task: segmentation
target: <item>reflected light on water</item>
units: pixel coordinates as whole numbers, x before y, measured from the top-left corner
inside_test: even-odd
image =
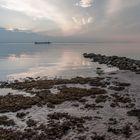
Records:
[[[27,72],[16,73],[8,75],[8,79],[16,79],[28,77],[37,77],[41,75],[42,76],[54,77],[59,76],[62,71],[69,70],[76,70],[83,66],[83,69],[86,66],[90,66],[91,64],[90,62],[85,59],[81,56],[80,58],[79,55],[77,52],[72,52],[66,51],[62,53],[61,57],[57,63],[53,63],[52,65],[43,67],[38,67],[40,66],[29,68]],[[9,56],[9,60],[12,61],[18,61],[22,62],[23,65],[26,65],[30,63],[40,62],[40,64],[42,60],[40,56],[36,57],[39,60],[35,59],[35,62],[33,62],[32,58],[30,62],[29,59],[25,60],[27,59],[25,58],[30,58],[32,57],[25,54],[19,55],[21,56],[17,56],[13,54]],[[47,58],[46,59],[47,61]]]
[[[22,43],[16,43],[12,44],[8,43],[6,44],[0,44],[0,76],[0,80],[7,80],[8,78],[12,79],[30,77],[40,77],[44,76],[53,77],[62,77],[69,78],[77,76],[82,76],[86,77],[91,76],[89,77],[97,76],[95,71],[97,67],[101,67],[102,69],[107,70],[107,66],[96,63],[90,62],[91,60],[83,58],[82,54],[86,52],[89,53],[93,52],[94,53],[99,53],[107,55],[113,55],[124,56],[136,59],[140,59],[140,53],[139,44],[117,43],[109,43],[77,44],[57,44],[53,43],[49,45],[36,45],[29,43],[26,44]]]

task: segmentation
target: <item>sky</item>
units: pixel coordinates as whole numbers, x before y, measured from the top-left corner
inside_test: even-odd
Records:
[[[79,42],[118,41],[140,41],[140,0],[0,0],[0,42],[11,41],[19,41],[23,42],[37,40],[43,40],[48,39],[60,42]]]

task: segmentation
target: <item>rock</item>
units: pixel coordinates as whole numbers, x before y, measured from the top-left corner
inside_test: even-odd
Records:
[[[109,105],[113,108],[115,108],[117,106],[116,103],[112,103]]]
[[[92,137],[91,135],[91,140],[105,140],[105,135],[97,135],[97,133],[94,133]]]
[[[8,116],[0,116],[0,125],[9,126],[14,126],[15,124],[15,122],[7,117]]]
[[[55,108],[55,105],[51,104],[52,103],[47,103],[47,107],[51,108]]]
[[[84,108],[85,107],[87,109],[91,109],[95,110],[101,108],[103,108],[103,106],[98,106],[94,104],[85,104]]]
[[[82,98],[78,100],[80,103],[84,103],[88,101],[87,100],[83,98]]]
[[[132,131],[130,126],[131,125],[127,124],[123,127],[121,128],[117,128],[113,127],[115,128],[109,126],[108,131],[108,132],[112,132],[113,134],[118,135],[122,134],[127,138],[128,138],[132,135]]]
[[[138,73],[136,74],[140,74],[140,64],[139,60],[136,60],[124,57],[112,56],[107,56],[99,54],[90,53],[90,54],[85,53],[82,55],[86,58],[89,58],[93,60],[94,62],[98,62],[100,64],[106,64],[110,67],[113,66],[117,67],[122,70],[128,70]]]
[[[110,118],[108,124],[113,125],[115,125],[119,122],[115,119],[117,118]]]
[[[134,109],[132,110],[127,112],[127,113],[129,116],[133,116],[137,117],[140,122],[140,109]]]
[[[72,103],[72,106],[77,107],[79,107],[79,104],[78,103],[74,103],[73,105]]]
[[[31,119],[30,119],[26,122],[29,128],[30,127],[36,126],[37,122]]]
[[[22,113],[17,113],[16,117],[21,118],[21,119],[25,117],[27,114],[28,113],[20,112]]]
[[[109,88],[110,90],[121,91],[125,89],[123,86],[110,86]]]
[[[140,74],[140,71],[137,71],[136,74]]]
[[[107,95],[99,95],[97,96],[96,97],[95,102],[97,103],[106,102],[108,97]]]
[[[129,83],[119,82],[114,82],[112,83],[116,86],[123,87],[128,87],[132,84]]]
[[[0,96],[0,113],[9,112],[15,112],[19,110],[24,109],[30,108],[34,105],[36,105],[39,101],[40,103],[40,98],[36,97],[25,97],[22,95],[8,95],[4,96]]]

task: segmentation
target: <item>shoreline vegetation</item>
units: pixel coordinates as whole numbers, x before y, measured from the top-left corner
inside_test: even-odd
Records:
[[[22,81],[15,80],[14,82],[1,82],[0,89],[11,89],[11,92],[4,95],[0,95],[0,139],[7,140],[107,140],[128,139],[132,140],[140,139],[140,94],[139,96],[140,88],[140,61],[131,59],[125,57],[111,56],[107,56],[93,53],[89,54],[86,53],[82,55],[86,58],[90,58],[93,62],[97,62],[101,64],[105,64],[109,66],[114,66],[121,69],[115,72],[106,73],[102,74],[97,77],[89,77],[85,78],[81,77],[77,77],[69,79],[50,79],[52,80],[28,77]],[[20,94],[13,95],[12,90],[22,91],[28,93],[27,96]]]

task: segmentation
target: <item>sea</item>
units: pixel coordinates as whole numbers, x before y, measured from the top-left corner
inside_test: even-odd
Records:
[[[112,55],[123,56],[135,59],[140,60],[140,43],[60,43],[44,44],[36,45],[33,43],[0,43],[0,81],[7,80],[23,79],[27,77],[31,77],[35,78],[39,77],[54,78],[70,78],[78,76],[87,77],[93,77],[97,76],[96,71],[96,67],[100,67],[106,72],[115,71],[118,69],[114,67],[110,68],[103,64],[101,65],[83,57],[83,53],[94,53],[107,55],[112,56]]]

